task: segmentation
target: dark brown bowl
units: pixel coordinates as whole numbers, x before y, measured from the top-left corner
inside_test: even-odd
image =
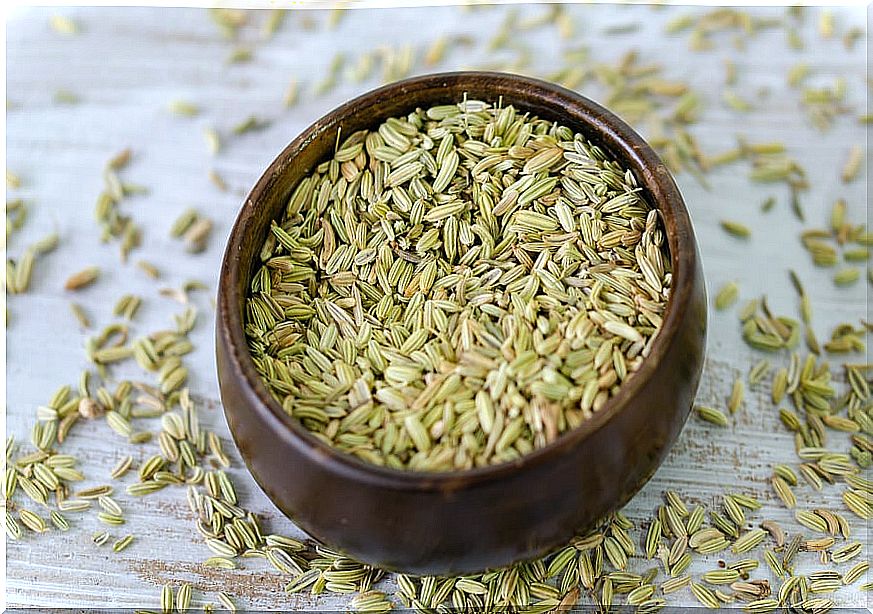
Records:
[[[482,570],[541,555],[568,542],[577,533],[626,503],[654,473],[684,424],[692,405],[703,363],[706,325],[706,302],[703,277],[692,226],[681,195],[665,165],[636,132],[610,112],[586,98],[559,86],[521,76],[484,72],[458,72],[417,77],[382,87],[350,101],[321,118],[290,143],[267,169],[248,196],[230,234],[221,270],[216,331],[218,373],[226,417],[234,438],[255,479],[278,508],[311,536],[364,562],[413,574],[456,574]],[[280,216],[292,189],[306,173],[333,152],[339,127],[345,135],[424,106],[460,101],[465,93],[471,98],[503,102],[546,119],[559,121],[599,145],[634,172],[649,200],[663,212],[673,269],[672,293],[663,324],[647,360],[596,415],[550,444],[511,463],[452,473],[426,473],[379,468],[331,448],[316,439],[269,395],[250,358],[243,328],[243,306],[257,256],[272,221]]]

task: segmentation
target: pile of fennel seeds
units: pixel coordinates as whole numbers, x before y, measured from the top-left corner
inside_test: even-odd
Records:
[[[285,410],[326,443],[374,464],[428,471],[460,470],[509,461],[543,446],[590,417],[642,363],[659,328],[671,285],[669,257],[658,213],[647,203],[632,173],[569,128],[507,107],[466,99],[460,103],[421,109],[349,136],[295,188],[281,220],[273,225],[261,252],[262,264],[253,279],[246,309],[246,332],[254,362],[268,387]]]

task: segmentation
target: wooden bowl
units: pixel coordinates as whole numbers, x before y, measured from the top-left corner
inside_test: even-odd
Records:
[[[226,417],[236,443],[254,478],[277,507],[310,535],[360,561],[412,574],[457,574],[483,570],[538,556],[567,543],[575,534],[626,503],[654,473],[683,426],[691,408],[703,364],[706,324],[706,300],[702,271],[692,226],[682,197],[667,168],[642,138],[620,119],[591,100],[559,86],[520,76],[486,72],[457,72],[418,77],[385,86],[347,102],[314,123],[281,152],[250,192],[231,232],[221,268],[216,328],[218,376]],[[651,203],[663,213],[673,270],[672,293],[661,329],[645,362],[597,414],[547,446],[510,463],[451,473],[427,473],[380,468],[326,446],[288,415],[270,395],[250,359],[243,327],[243,306],[258,254],[272,221],[280,217],[291,191],[302,177],[333,152],[340,125],[345,136],[420,107],[461,101],[465,92],[470,98],[515,105],[518,110],[560,122],[585,136],[633,171]]]

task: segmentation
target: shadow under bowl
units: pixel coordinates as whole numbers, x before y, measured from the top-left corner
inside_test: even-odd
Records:
[[[416,77],[380,88],[349,101],[320,119],[289,144],[263,174],[247,198],[231,232],[221,267],[216,322],[216,353],[221,395],[229,427],[253,477],[276,506],[302,529],[320,541],[366,563],[411,574],[458,574],[479,571],[538,556],[569,542],[573,536],[628,501],[654,473],[683,426],[691,408],[703,365],[706,329],[706,298],[700,260],[690,219],[679,191],[667,168],[647,143],[623,121],[593,101],[559,86],[521,76],[484,72],[457,72]],[[662,325],[648,358],[597,414],[550,444],[510,463],[452,473],[426,473],[379,468],[324,445],[285,412],[267,391],[250,357],[244,332],[244,303],[271,221],[279,219],[295,185],[334,150],[339,128],[345,136],[421,107],[461,101],[465,93],[469,98],[514,105],[518,110],[560,123],[585,136],[634,173],[649,202],[661,211],[671,256],[672,292]]]

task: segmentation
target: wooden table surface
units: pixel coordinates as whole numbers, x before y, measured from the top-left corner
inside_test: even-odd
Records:
[[[112,304],[127,291],[145,297],[134,329],[145,332],[169,324],[182,307],[157,292],[195,278],[210,288],[192,295],[201,317],[192,334],[191,382],[205,425],[218,431],[232,449],[218,399],[212,344],[212,302],[224,240],[245,194],[280,149],[312,121],[351,96],[378,85],[379,75],[359,84],[343,78],[335,89],[318,97],[312,92],[338,51],[353,65],[362,52],[381,46],[412,45],[419,53],[442,34],[465,34],[480,42],[450,51],[438,70],[489,65],[494,59],[483,43],[500,25],[509,7],[468,11],[445,7],[352,10],[330,29],[326,11],[293,11],[272,39],[263,41],[264,12],[254,12],[239,36],[255,55],[249,63],[227,64],[234,42],[224,39],[204,9],[112,8],[18,9],[9,14],[7,26],[7,166],[22,178],[21,188],[7,190],[7,198],[22,197],[32,213],[23,229],[9,241],[8,256],[17,257],[26,245],[52,231],[60,233],[61,247],[38,261],[29,293],[7,297],[7,432],[26,442],[35,411],[63,383],[74,384],[87,364],[83,348],[85,337],[70,312],[63,280],[86,265],[99,265],[105,273],[99,282],[76,296],[100,327],[110,321]],[[812,188],[802,196],[809,226],[826,224],[833,200],[844,197],[852,220],[865,221],[867,170],[853,184],[841,184],[839,173],[851,145],[866,146],[867,130],[855,119],[866,109],[866,36],[849,52],[838,38],[821,40],[813,10],[800,28],[807,48],[789,52],[783,29],[768,30],[749,40],[744,50],[734,50],[729,35],[718,35],[714,51],[690,53],[687,35],[665,36],[664,23],[682,13],[705,13],[706,8],[567,5],[577,32],[574,41],[562,41],[551,27],[526,32],[522,42],[532,50],[530,74],[552,73],[564,47],[586,45],[596,60],[614,61],[633,47],[644,61],[662,63],[665,77],[686,80],[707,101],[702,120],[690,129],[708,153],[732,148],[739,133],[755,141],[782,141],[809,172]],[[183,489],[168,489],[138,500],[119,495],[129,520],[124,530],[138,536],[132,547],[118,554],[91,544],[91,535],[101,527],[93,514],[76,516],[68,533],[52,532],[7,542],[6,598],[10,607],[158,607],[159,584],[189,581],[211,602],[222,587],[248,609],[343,610],[349,599],[339,596],[286,596],[281,589],[286,580],[259,560],[244,561],[242,571],[213,571],[200,564],[210,554],[194,527]],[[805,226],[792,215],[784,188],[750,184],[747,164],[734,164],[709,173],[707,190],[686,172],[677,177],[697,229],[710,296],[724,281],[739,281],[742,300],[766,294],[775,313],[797,314],[797,300],[786,271],[796,269],[808,288],[820,340],[838,323],[866,317],[870,287],[863,279],[850,288],[835,288],[831,270],[813,267],[797,236]],[[661,469],[624,511],[638,524],[649,518],[665,488],[675,489],[690,502],[714,505],[725,489],[756,495],[766,505],[749,519],[775,518],[791,532],[798,526],[768,487],[773,464],[796,462],[791,435],[779,424],[766,383],[748,392],[746,403],[727,428],[711,427],[692,417]],[[117,243],[102,244],[92,214],[106,160],[127,146],[135,153],[124,179],[148,186],[149,194],[128,199],[123,208],[143,227],[143,244],[130,258],[152,261],[164,274],[153,282],[132,264],[120,264]],[[710,312],[707,361],[698,401],[722,406],[735,377],[744,375],[761,356],[742,343],[736,311]],[[811,84],[827,85],[844,75],[853,112],[824,133],[813,128],[800,107],[798,92],[786,86],[785,72],[801,59],[812,67]],[[127,453],[142,461],[156,445],[128,446],[100,421],[79,426],[62,449],[81,458],[90,485],[107,481],[110,467]],[[194,205],[216,224],[207,250],[192,257],[167,232],[177,214]],[[299,534],[258,489],[232,450],[233,476],[245,505],[263,516],[271,531]],[[213,126],[223,134],[251,114],[271,121],[267,129],[227,139],[219,155],[211,156],[203,138],[204,127]],[[738,114],[721,101],[726,56],[737,64],[738,90],[756,106],[754,113]],[[798,486],[799,507],[844,509],[836,486],[817,492]],[[869,14],[860,9],[835,9],[837,33],[868,22]],[[754,229],[749,241],[735,239],[718,228],[722,218],[743,219]],[[66,14],[81,25],[81,33],[64,37],[48,27],[51,14]],[[871,602],[856,586],[834,594],[839,604],[860,609]],[[203,110],[198,117],[181,118],[167,111],[170,101],[190,100]],[[300,81],[300,103],[285,110],[282,96],[292,77]],[[52,99],[59,88],[76,93],[78,104],[59,104]],[[692,574],[713,568],[717,557],[695,557]],[[686,589],[670,597],[671,606],[696,603]],[[231,186],[223,193],[207,178],[212,168]],[[779,199],[772,212],[762,214],[759,204],[771,194]],[[858,540],[870,542],[864,522],[853,522]],[[546,6],[519,6],[522,16],[541,14]],[[816,568],[816,557],[806,554],[798,571]],[[778,585],[763,562],[755,574]],[[648,569],[653,563],[635,557],[631,569]],[[758,10],[760,14],[782,16],[783,8]],[[581,91],[597,99],[602,93],[586,87]],[[426,72],[420,61],[412,72]]]

